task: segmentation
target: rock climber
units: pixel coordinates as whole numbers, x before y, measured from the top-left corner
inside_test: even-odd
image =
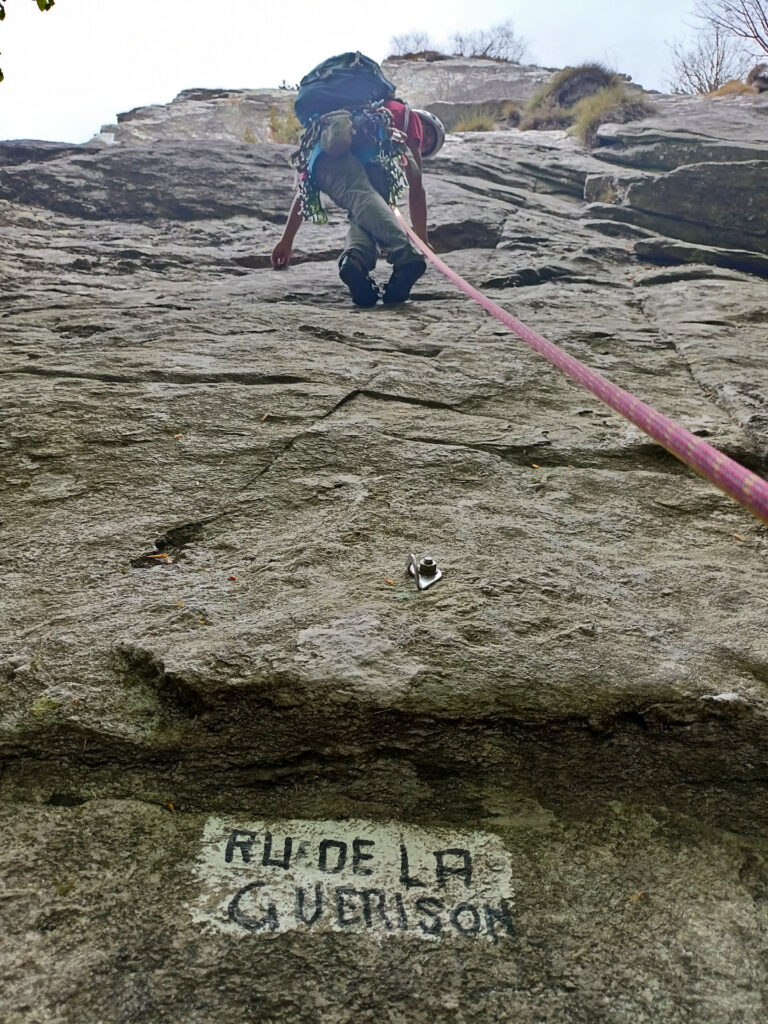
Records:
[[[311,127],[302,141],[308,151],[299,167],[305,183],[293,200],[282,236],[272,252],[271,261],[274,269],[286,269],[290,263],[293,243],[303,219],[313,219],[320,223],[326,218],[319,201],[312,199],[312,190],[325,193],[337,205],[348,212],[349,224],[345,245],[339,260],[339,274],[356,305],[370,308],[381,298],[385,304],[401,303],[408,298],[414,284],[426,271],[426,261],[413,244],[389,204],[392,198],[392,184],[382,152],[381,136],[369,131],[344,110],[340,109],[325,113],[314,134]],[[382,108],[393,132],[389,134],[401,143],[397,153],[409,191],[409,211],[414,232],[428,244],[427,203],[423,182],[422,152],[425,136],[422,117],[427,125],[428,153],[437,151],[444,137],[442,125],[431,113],[413,111],[401,100],[390,98],[376,105],[375,117],[381,118]],[[382,293],[371,276],[380,248],[386,250],[392,273]]]

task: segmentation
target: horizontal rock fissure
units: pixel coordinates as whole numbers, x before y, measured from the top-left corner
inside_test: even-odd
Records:
[[[584,279],[574,276],[569,269],[550,265],[539,267],[527,267],[508,275],[494,277],[480,282],[477,287],[481,289],[501,289],[533,286],[559,280],[570,283],[583,283]]]
[[[665,464],[666,471],[686,472],[686,467],[660,445],[641,443],[624,449],[606,450],[602,448],[592,456],[583,451],[568,453],[566,457],[550,460],[542,450],[555,444],[551,440],[524,442],[514,445],[474,443],[413,435],[406,432],[399,434],[390,434],[385,432],[382,436],[398,439],[406,439],[411,443],[479,451],[494,456],[503,461],[530,468],[528,453],[534,453],[539,462],[535,468],[545,470],[577,468],[615,472],[621,470],[628,472],[643,471],[649,468],[658,469],[660,463]]]
[[[720,268],[761,277],[768,277],[768,256],[760,253],[745,252],[741,254],[727,249],[712,249],[706,254],[706,258],[700,253],[675,252],[675,240],[670,240],[666,249],[663,242],[651,251],[651,242],[647,245],[639,244],[636,248],[636,257],[644,262],[660,266],[672,266],[700,262],[711,268]],[[685,276],[661,275],[661,283],[672,283],[676,280],[694,279],[689,275]],[[710,269],[710,273],[701,273],[700,277],[714,280],[719,278],[726,279],[725,275],[719,276]],[[690,244],[696,249],[695,243],[681,243],[683,246]],[[646,282],[651,285],[655,282]]]
[[[733,248],[744,251],[747,258],[753,251],[756,259],[765,259],[764,247],[766,239],[762,233],[745,230],[734,231],[709,223],[703,218],[699,220],[687,219],[675,214],[656,211],[637,206],[618,206],[602,204],[593,205],[601,205],[606,216],[641,227],[646,226],[663,241],[672,243],[677,241],[692,245],[700,244],[711,246],[714,256],[719,248],[723,250],[723,258],[727,258],[728,251]],[[638,244],[638,258],[653,263],[655,258],[645,255],[644,247],[646,243],[641,240]],[[669,224],[669,234],[662,234],[658,228]],[[746,243],[754,240],[754,251]]]
[[[454,411],[460,411],[460,408],[464,401],[453,404],[425,397],[402,396],[394,393],[383,392],[373,389],[361,389],[359,393],[366,397],[388,402],[397,402],[402,404]]]
[[[491,198],[511,206],[516,209],[521,208],[526,206],[526,200],[524,194],[516,194],[503,190],[485,189],[472,185],[466,179],[454,178],[455,182],[461,190],[470,194],[477,195],[487,198]]]
[[[58,369],[51,369],[39,366],[28,366],[18,368],[0,369],[0,376],[33,376],[57,379],[93,380],[108,383],[135,384],[149,383],[186,384],[204,384],[235,383],[250,386],[259,386],[281,384],[315,384],[319,382],[309,378],[286,374],[260,374],[245,372],[224,372],[213,374],[189,373],[148,369],[140,374],[131,375],[103,372],[80,372]]]
[[[690,709],[682,709],[689,721],[674,720],[681,714],[671,708],[622,713],[597,725],[581,719],[528,726],[502,715],[474,722],[434,718],[409,721],[398,712],[348,718],[343,736],[324,719],[317,723],[316,736],[322,735],[322,752],[295,711],[263,723],[262,730],[290,730],[300,751],[286,760],[253,757],[254,744],[224,741],[215,749],[194,746],[194,731],[182,746],[143,754],[131,744],[78,732],[76,736],[49,736],[46,754],[19,747],[4,752],[5,786],[14,778],[36,777],[52,793],[66,793],[69,803],[114,794],[116,784],[129,793],[140,779],[162,791],[177,806],[204,810],[208,802],[236,807],[250,789],[265,793],[289,790],[299,801],[321,783],[344,790],[375,774],[377,764],[406,778],[414,774],[433,789],[440,803],[453,791],[454,814],[466,814],[473,798],[487,783],[523,788],[551,805],[571,803],[574,786],[591,799],[629,798],[661,806],[683,804],[693,790],[700,794],[702,814],[707,814],[707,793],[730,793],[734,803],[724,820],[722,805],[717,805],[717,823],[733,827],[765,826],[768,822],[768,803],[757,796],[766,791],[766,770],[760,755],[762,724],[757,719],[692,718]],[[348,747],[351,728],[355,748],[340,755],[333,748],[337,741]],[[745,756],[756,764],[752,776],[742,770]],[[386,798],[397,806],[395,791]]]

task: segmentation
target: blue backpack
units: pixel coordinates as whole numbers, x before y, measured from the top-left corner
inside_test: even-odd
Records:
[[[358,52],[345,53],[328,59],[313,69],[301,80],[294,108],[297,117],[305,128],[309,125],[313,117],[340,109],[359,109],[376,102],[395,98],[395,85],[384,76],[378,63]]]

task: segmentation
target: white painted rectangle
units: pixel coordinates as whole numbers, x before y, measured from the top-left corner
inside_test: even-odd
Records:
[[[330,931],[366,935],[376,938],[406,936],[435,941],[444,938],[472,939],[483,938],[495,944],[513,937],[513,873],[509,853],[497,835],[481,832],[460,832],[449,829],[424,829],[397,822],[296,820],[241,822],[210,818],[205,825],[196,871],[200,884],[200,897],[190,909],[195,919],[235,935],[268,936],[290,931],[318,934]]]

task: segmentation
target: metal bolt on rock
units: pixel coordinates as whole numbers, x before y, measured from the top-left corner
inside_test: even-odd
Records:
[[[428,556],[418,559],[416,555],[411,552],[408,564],[408,572],[414,578],[418,590],[424,590],[442,578],[442,573],[434,559]]]

